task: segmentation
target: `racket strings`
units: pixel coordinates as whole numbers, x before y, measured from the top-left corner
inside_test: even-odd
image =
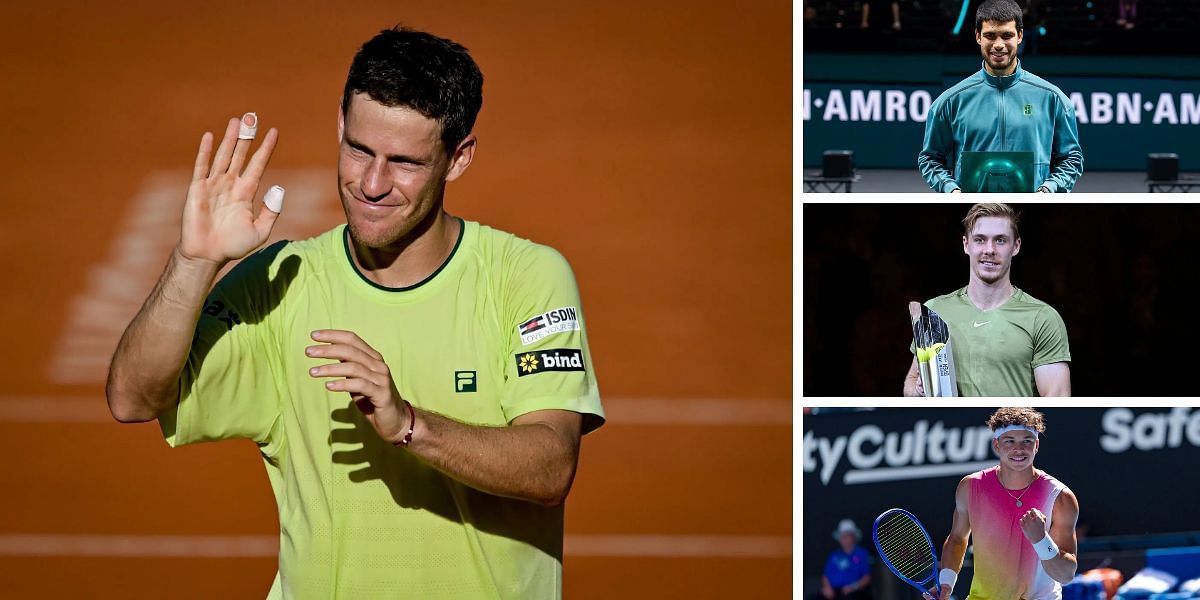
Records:
[[[915,581],[924,581],[935,569],[933,552],[921,527],[910,518],[902,514],[897,514],[887,518],[879,525],[877,537],[880,551],[902,576]]]

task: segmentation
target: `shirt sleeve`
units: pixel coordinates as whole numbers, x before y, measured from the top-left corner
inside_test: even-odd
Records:
[[[534,245],[511,260],[502,313],[508,338],[502,409],[509,423],[518,416],[537,410],[558,409],[575,411],[584,415],[583,432],[588,433],[604,423],[604,414],[600,401],[595,371],[588,346],[585,320],[575,279],[569,264],[557,251],[545,246]]]
[[[1058,312],[1051,307],[1048,306],[1039,312],[1036,322],[1036,333],[1034,341],[1034,351],[1031,367],[1036,368],[1043,365],[1059,362],[1069,362],[1071,358],[1065,324]]]
[[[835,566],[835,554],[831,553],[827,558],[823,571],[823,575],[830,580],[831,587],[837,579],[837,570]]]
[[[928,186],[935,192],[950,192],[959,187],[953,175],[952,157],[956,155],[956,146],[948,112],[948,103],[935,101],[928,112],[922,150],[918,156],[918,166]]]
[[[268,456],[278,447],[281,386],[278,373],[280,361],[275,325],[284,293],[297,274],[300,258],[293,256],[277,261],[287,242],[280,242],[242,260],[217,284],[207,298],[200,314],[189,354],[179,380],[179,400],[177,406],[160,416],[159,421],[165,439],[171,447],[227,439],[250,439],[259,444]]]
[[[1070,192],[1082,173],[1083,165],[1083,154],[1079,139],[1074,105],[1064,96],[1056,94],[1056,105],[1050,173],[1044,185],[1052,192]]]

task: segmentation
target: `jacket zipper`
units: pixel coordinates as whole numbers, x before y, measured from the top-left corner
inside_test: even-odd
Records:
[[[1004,103],[1003,98],[1005,90],[998,85],[999,96],[998,105],[998,110],[1000,118],[1000,125],[1001,147],[1001,151],[1008,151],[1005,128],[1004,107]]]

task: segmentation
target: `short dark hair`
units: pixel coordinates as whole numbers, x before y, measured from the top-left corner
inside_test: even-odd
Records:
[[[977,32],[981,31],[984,21],[990,21],[1001,23],[1015,21],[1017,32],[1023,31],[1023,13],[1021,7],[1013,0],[987,0],[978,7],[976,14],[976,23],[975,28]]]
[[[353,59],[344,89],[341,110],[345,116],[353,95],[364,92],[373,100],[389,107],[407,107],[438,121],[442,126],[441,140],[447,153],[451,153],[470,133],[482,104],[482,73],[464,46],[453,41],[398,25],[392,29],[384,30],[361,46]]]

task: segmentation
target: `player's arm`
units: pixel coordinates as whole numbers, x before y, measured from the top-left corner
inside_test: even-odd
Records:
[[[903,396],[908,397],[924,397],[924,393],[923,384],[920,375],[920,370],[919,363],[916,357],[914,356],[910,370],[905,377],[903,391]]]
[[[170,256],[166,269],[142,307],[125,331],[113,356],[106,385],[106,395],[111,414],[120,422],[142,422],[152,420],[178,403],[178,378],[187,358],[202,305],[215,277],[226,262],[243,257],[267,239],[278,213],[262,208],[256,218],[252,211],[252,202],[278,136],[274,128],[266,135],[263,143],[246,164],[251,139],[238,139],[239,119],[230,120],[216,155],[212,156],[213,136],[206,132],[202,138],[185,204],[180,242]]]
[[[955,494],[955,507],[952,520],[951,530],[944,543],[942,551],[939,576],[940,588],[939,600],[947,600],[953,592],[953,583],[946,581],[950,579],[956,580],[957,574],[961,569],[963,564],[971,531],[970,517],[968,508],[970,488],[970,478],[964,477],[958,484]]]
[[[431,412],[418,410],[413,440],[407,449],[438,470],[471,487],[496,495],[533,501],[546,506],[555,506],[565,501],[576,473],[582,430],[582,415],[573,411],[561,410],[539,410],[519,416],[508,427],[494,427],[467,425]]]
[[[1024,534],[1038,553],[1043,568],[1050,577],[1063,584],[1069,583],[1073,579],[1078,566],[1077,557],[1077,542],[1075,531],[1079,510],[1077,498],[1069,489],[1064,489],[1058,496],[1052,509],[1053,513],[1052,524],[1047,532],[1045,516],[1036,509],[1032,509],[1022,516],[1020,523]]]
[[[1083,163],[1083,155],[1078,135],[1077,123],[1074,108],[1069,101],[1064,102],[1063,98],[1057,97],[1057,108],[1054,117],[1053,145],[1051,149],[1051,160],[1049,177],[1039,187],[1044,187],[1050,192],[1068,192],[1072,190],[1078,178],[1082,175]]]
[[[308,347],[305,353],[310,357],[338,360],[313,367],[310,372],[311,377],[325,379],[339,377],[325,382],[327,390],[348,393],[382,439],[403,447],[437,470],[471,487],[495,495],[525,500],[548,506],[561,505],[569,492],[576,469],[582,432],[582,414],[567,410],[535,410],[517,417],[507,426],[487,426],[462,423],[435,413],[413,407],[399,394],[388,366],[381,355],[352,331],[320,330],[312,333],[312,338],[321,344]]]
[[[1039,366],[1034,369],[1035,383],[1040,396],[1045,397],[1071,397],[1070,370],[1070,362],[1057,362]]]
[[[931,190],[938,192],[950,192],[961,191],[953,176],[953,168],[948,159],[956,145],[948,116],[945,115],[944,103],[935,102],[929,110],[922,149],[918,156],[918,167]]]

